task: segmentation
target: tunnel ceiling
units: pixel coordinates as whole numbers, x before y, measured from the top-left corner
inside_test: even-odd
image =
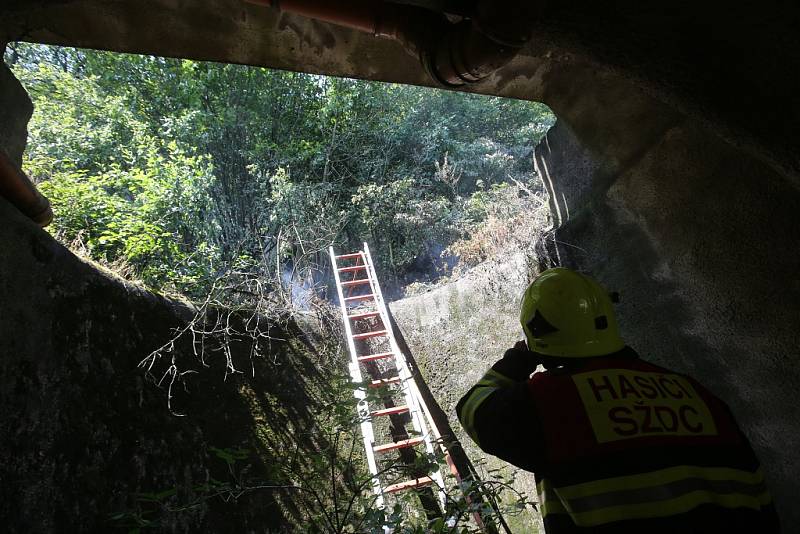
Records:
[[[565,83],[549,84],[554,72],[610,73],[630,82],[632,91],[642,91],[700,121],[740,148],[746,149],[800,186],[800,159],[796,152],[800,114],[800,82],[795,74],[800,66],[800,7],[778,2],[703,2],[647,2],[622,0],[611,4],[573,1],[549,2],[538,19],[531,22],[534,38],[512,62],[490,77],[467,90],[479,93],[543,101],[555,109],[569,105],[570,91],[593,91],[580,76],[582,86],[565,90]],[[237,63],[331,75],[422,85],[435,85],[418,62],[397,43],[238,0],[77,0],[45,1],[19,0],[0,6],[0,42],[18,40],[164,56]],[[445,3],[441,0],[406,2],[435,7]]]

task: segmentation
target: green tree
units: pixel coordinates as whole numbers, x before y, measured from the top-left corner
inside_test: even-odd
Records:
[[[307,276],[320,261],[325,243],[352,249],[368,238],[382,268],[403,280],[453,242],[468,236],[478,222],[471,198],[504,183],[526,180],[532,173],[532,147],[555,120],[549,110],[541,104],[412,87],[239,66],[119,54],[16,43],[5,56],[33,97],[36,111],[31,123],[26,168],[53,198],[56,211],[55,233],[67,241],[81,236],[93,258],[127,261],[145,282],[156,287],[173,286],[183,291],[201,292],[216,274],[243,267],[272,284],[285,284],[284,266]]]

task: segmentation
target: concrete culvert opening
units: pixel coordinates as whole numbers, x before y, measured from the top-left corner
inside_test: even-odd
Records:
[[[386,293],[396,299],[443,285],[485,261],[522,253],[530,259],[551,228],[546,193],[534,170],[533,149],[556,119],[544,104],[266,69],[18,43],[7,46],[7,64],[34,104],[22,166],[51,204],[56,216],[48,230],[61,246],[43,236],[43,247],[88,270],[69,299],[85,298],[70,322],[57,315],[52,319],[58,332],[80,331],[91,340],[85,348],[65,346],[63,350],[92,354],[96,349],[97,311],[115,290],[165,294],[163,326],[128,324],[139,302],[110,314],[123,318],[102,327],[113,331],[134,328],[138,333],[107,357],[107,366],[125,368],[157,403],[141,405],[138,416],[145,425],[153,410],[196,434],[174,450],[199,449],[187,463],[166,455],[196,478],[207,468],[213,480],[191,486],[152,460],[147,445],[141,452],[144,471],[123,469],[102,484],[113,494],[92,520],[121,528],[139,520],[169,531],[181,524],[215,524],[225,500],[236,494],[243,520],[298,526],[304,516],[315,531],[374,524],[358,424],[336,427],[336,417],[355,416],[351,387],[339,377],[347,371],[327,247],[347,249],[369,240]],[[527,501],[536,491],[531,483],[503,489],[498,473],[486,471],[476,448],[471,452],[490,497],[491,514],[525,530],[536,529],[537,516]],[[397,520],[408,526],[435,520],[435,507],[421,490],[422,508],[414,492],[386,495],[386,515],[401,505]],[[394,487],[410,475],[398,468],[398,458],[415,470],[426,457],[403,449],[401,456],[383,454],[379,467],[392,475],[385,487]],[[472,520],[457,481],[444,463],[449,506],[463,508],[444,517],[453,527]],[[374,428],[384,441],[417,438],[398,429],[407,413],[395,413]],[[132,442],[168,436],[133,426],[130,439],[111,429],[107,438]],[[199,402],[209,381],[216,379],[219,407]],[[222,415],[240,428],[221,438],[216,422]],[[107,413],[92,413],[86,424],[110,424]],[[369,364],[374,375],[389,374],[384,361]],[[86,496],[64,494],[65,502],[85,503]],[[392,410],[400,403],[387,397],[380,410]],[[303,328],[312,338],[308,349],[298,337]],[[29,444],[40,440],[35,434],[21,434]],[[103,286],[89,296],[84,284]],[[56,476],[41,487],[63,485]],[[87,397],[108,395],[104,386]],[[267,511],[255,514],[247,510],[256,505]],[[513,473],[504,467],[502,482]],[[132,394],[126,385],[119,397]],[[13,402],[24,402],[21,390]]]
[[[693,375],[729,404],[759,457],[785,531],[792,531],[800,520],[789,500],[796,492],[798,426],[796,354],[800,259],[799,180],[794,127],[798,119],[797,82],[784,75],[797,67],[796,7],[767,7],[754,13],[738,7],[709,5],[678,11],[623,3],[607,8],[547,3],[528,13],[516,12],[514,2],[480,13],[482,1],[457,9],[445,2],[410,2],[423,28],[449,31],[408,35],[405,10],[390,2],[394,26],[366,27],[314,13],[269,7],[214,0],[184,10],[156,0],[144,8],[88,1],[42,6],[27,1],[0,8],[6,64],[24,61],[22,41],[244,64],[415,85],[451,84],[453,89],[544,102],[560,118],[537,143],[528,163],[496,196],[495,226],[485,225],[483,239],[495,237],[510,217],[507,206],[530,210],[545,198],[552,226],[530,254],[506,252],[527,237],[524,224],[514,225],[505,250],[480,250],[475,240],[430,243],[429,260],[452,246],[481,263],[450,284],[433,287],[420,278],[404,300],[399,290],[414,280],[383,269],[398,285],[392,312],[426,380],[449,417],[462,391],[520,335],[516,323],[519,292],[539,269],[559,264],[587,272],[623,296],[617,310],[624,339],[650,361]],[[88,265],[49,238],[15,207],[3,200],[2,266],[4,413],[2,445],[4,512],[13,530],[92,530],[116,513],[120,524],[166,530],[279,528],[315,512],[299,508],[293,494],[305,481],[282,478],[268,469],[286,458],[275,454],[249,468],[281,488],[243,496],[230,507],[208,500],[182,515],[168,508],[175,502],[192,503],[202,492],[236,493],[226,477],[245,481],[242,441],[250,438],[267,452],[307,437],[309,450],[332,450],[322,433],[304,432],[336,391],[317,389],[313,382],[330,385],[338,348],[324,343],[339,334],[300,334],[337,325],[322,319],[305,322],[319,311],[305,289],[326,276],[309,271],[298,281],[295,261],[269,266],[291,289],[258,302],[256,315],[218,308],[220,296],[193,305],[154,295]],[[136,159],[143,172],[125,178],[128,191],[148,191],[150,208],[175,201],[166,185],[191,176],[181,194],[200,213],[210,209],[197,185],[217,173],[247,167],[248,155],[233,149],[214,161],[181,148],[159,147],[146,130],[112,131],[113,123],[135,124],[165,85],[222,115],[231,109],[180,83],[202,74],[213,79],[214,69],[199,63],[152,59],[80,66],[52,51],[50,78],[31,79],[45,92],[54,78],[75,96],[86,87],[65,82],[70,69],[94,70],[97,85],[119,82],[120,94],[85,91],[86,107],[69,120],[100,120],[116,97],[120,103],[105,132],[87,131],[65,140],[46,119],[31,126],[70,152],[23,169],[34,179],[57,168],[81,194],[101,197]],[[172,356],[196,357],[192,341],[163,346],[152,374],[170,391],[173,415],[164,407],[164,392],[144,380],[138,363],[194,318],[201,308],[205,321],[186,331],[199,336],[209,326],[235,339],[238,350],[205,346],[221,373],[192,382]],[[164,219],[139,220],[143,206],[112,205],[106,202],[86,219],[98,223],[120,214],[140,225],[133,231],[112,227],[95,239],[97,251],[117,246],[132,255],[173,254],[174,241],[158,233],[181,215],[164,210]],[[0,70],[1,146],[15,166],[21,162],[32,103],[8,66]],[[317,211],[336,218],[322,185],[297,189],[295,165],[278,173],[264,166],[245,170],[293,201],[279,207],[291,213],[296,199],[311,200]],[[287,110],[327,83],[322,78],[286,73],[287,90],[272,122],[285,138],[298,129]],[[213,276],[218,265],[211,252],[186,235],[180,237],[197,246],[178,269],[147,271],[152,280],[176,279],[190,289],[199,263]],[[217,219],[221,247],[241,241],[240,228],[258,227],[244,198]],[[336,139],[343,132],[329,122],[321,146],[295,145],[297,160],[317,154],[332,183],[337,178]],[[176,67],[134,99],[123,77],[139,83],[150,61]],[[181,136],[207,127],[197,115],[158,123],[159,135]],[[433,170],[444,189],[459,175],[458,160],[451,150],[439,153]],[[134,137],[141,151],[104,159],[104,169],[86,167],[99,139],[109,155]],[[299,258],[308,242],[283,234],[257,245]],[[263,289],[253,277],[241,275],[236,284],[215,288],[244,301]],[[377,193],[368,178],[360,202],[413,192],[415,181]],[[38,110],[67,120],[55,101],[29,90]],[[273,303],[288,301],[306,308],[292,318],[266,312]],[[220,405],[226,415],[205,423],[190,419],[192,410],[210,414]],[[53,510],[39,521],[19,512],[31,506]],[[241,76],[253,84],[239,95],[246,100],[260,88],[256,74]],[[502,131],[507,108],[487,130]],[[348,489],[351,479],[344,475],[331,486]],[[253,328],[250,319],[264,316],[268,327]],[[254,439],[261,420],[270,420],[269,429]],[[320,227],[314,239],[331,241]],[[240,189],[244,180],[218,186]],[[420,204],[408,217],[426,215]],[[127,479],[113,479],[120,468]]]

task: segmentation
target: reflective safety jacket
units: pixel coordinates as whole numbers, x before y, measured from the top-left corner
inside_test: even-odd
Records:
[[[579,367],[561,368],[531,375],[536,365],[536,355],[516,347],[508,351],[458,403],[457,412],[464,429],[482,449],[536,475],[540,507],[548,534],[579,532],[648,533],[779,532],[778,520],[757,459],[726,405],[692,378],[643,361],[630,347],[609,356],[582,360]]]

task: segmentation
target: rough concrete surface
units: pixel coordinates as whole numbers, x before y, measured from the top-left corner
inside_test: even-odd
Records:
[[[778,174],[714,136],[689,119],[673,123],[658,136],[637,144],[627,141],[623,150],[638,150],[638,156],[608,164],[590,160],[565,123],[559,122],[536,149],[537,167],[545,169],[555,197],[550,201],[565,215],[551,254],[555,262],[587,271],[623,297],[618,309],[622,331],[628,343],[654,362],[693,375],[728,403],[759,454],[786,533],[800,529],[800,510],[792,504],[800,489],[798,482],[800,439],[800,373],[797,366],[800,312],[800,192]],[[587,177],[593,182],[587,193]]]
[[[389,303],[391,312],[425,381],[449,419],[450,424],[471,461],[476,464],[486,463],[485,468],[502,468],[506,473],[510,471],[508,464],[483,453],[464,432],[456,417],[455,406],[462,395],[475,384],[492,364],[502,357],[503,353],[522,337],[518,322],[519,298],[529,280],[530,260],[523,254],[519,253],[497,261],[489,261],[471,270],[461,278],[424,293]],[[535,532],[540,520],[534,511],[528,509],[524,514],[506,518],[514,532]],[[516,487],[535,501],[536,497],[535,483],[530,473],[518,472]]]
[[[563,121],[559,121],[547,133],[534,151],[534,169],[547,194],[553,226],[558,227],[570,219],[570,211],[578,211],[591,201],[594,177],[600,172],[600,166],[593,155],[575,136]],[[560,175],[567,175],[572,177],[569,188],[561,187],[556,191],[551,172],[551,168]]]
[[[555,109],[567,106],[576,93],[595,94],[599,106],[610,102],[591,79],[614,73],[630,88],[638,88],[702,124],[749,153],[790,175],[800,185],[800,160],[796,148],[796,126],[800,113],[800,77],[786,75],[800,69],[800,6],[792,2],[735,3],[711,0],[705,2],[624,0],[608,3],[567,0],[544,3],[539,15],[531,20],[532,41],[510,64],[467,91],[543,101]],[[434,84],[419,63],[397,43],[238,0],[143,0],[138,2],[98,0],[65,0],[54,2],[19,0],[0,4],[0,41],[20,40],[72,46],[257,65],[333,75],[424,85]],[[512,3],[498,2],[498,9],[507,9],[509,18],[516,16]],[[421,4],[433,6],[443,3],[432,0]],[[553,84],[555,77],[567,82]],[[603,123],[594,124],[602,132]]]

